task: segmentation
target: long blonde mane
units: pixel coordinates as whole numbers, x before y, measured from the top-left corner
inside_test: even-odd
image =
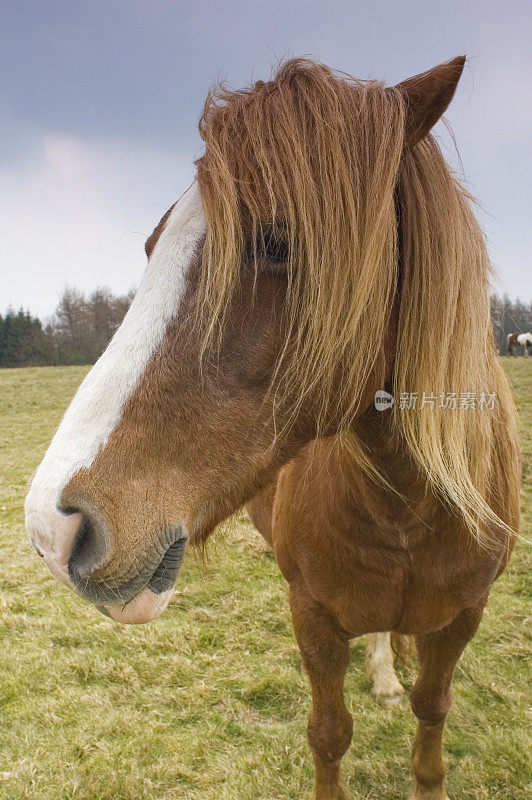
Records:
[[[227,307],[238,283],[246,245],[280,229],[288,244],[288,287],[285,306],[290,350],[282,353],[284,386],[298,389],[294,414],[308,393],[319,393],[323,415],[335,391],[344,416],[337,432],[349,432],[360,407],[362,393],[383,344],[394,300],[400,295],[399,326],[393,378],[395,395],[418,393],[417,409],[404,410],[395,405],[395,425],[435,491],[458,510],[477,540],[486,539],[489,525],[506,526],[490,486],[490,471],[515,463],[515,415],[507,383],[495,354],[490,323],[488,285],[490,266],[484,240],[472,210],[469,196],[450,171],[432,135],[411,149],[404,144],[406,105],[400,90],[372,81],[362,82],[313,62],[298,59],[283,64],[272,81],[234,92],[219,89],[208,97],[200,125],[207,150],[198,163],[198,177],[207,223],[200,296],[206,348],[222,328]],[[474,393],[476,397],[498,394],[494,411],[484,408],[440,409],[439,397],[447,392]],[[435,396],[436,402],[421,409],[422,394]],[[371,469],[360,449],[361,467]],[[400,217],[401,247],[398,241],[398,213]],[[343,377],[338,390],[338,369]]]

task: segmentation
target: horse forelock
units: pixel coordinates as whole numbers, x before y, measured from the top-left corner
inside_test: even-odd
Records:
[[[307,60],[299,59],[285,63],[271,82],[258,82],[249,90],[211,92],[199,127],[206,144],[206,153],[198,162],[198,179],[207,220],[207,234],[203,257],[203,277],[197,305],[206,324],[206,346],[223,323],[225,311],[239,279],[245,252],[261,253],[261,243],[272,233],[285,240],[287,291],[285,309],[291,356],[283,352],[285,391],[303,396],[316,387],[323,391],[321,414],[327,408],[339,362],[348,358],[349,376],[344,383],[347,426],[356,412],[362,391],[383,341],[397,285],[398,269],[394,189],[403,145],[404,110],[399,91],[386,89],[381,83],[358,81]],[[355,332],[365,332],[353,349]]]

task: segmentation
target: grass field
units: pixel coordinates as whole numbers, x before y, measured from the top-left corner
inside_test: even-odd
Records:
[[[311,793],[312,769],[305,731],[310,696],[292,631],[285,586],[273,558],[244,516],[227,535],[216,534],[206,568],[188,552],[171,605],[161,619],[145,627],[122,627],[108,620],[55,581],[28,545],[23,528],[23,503],[26,479],[37,464],[85,368],[42,368],[0,371],[0,628],[1,646],[0,669],[0,800],[175,800],[282,800],[306,798]],[[496,584],[479,633],[464,655],[455,677],[455,702],[450,713],[445,740],[449,793],[453,800],[523,800],[530,797],[530,734],[525,711],[530,702],[530,639],[525,628],[530,620],[530,549],[520,543],[507,573]],[[397,711],[381,708],[371,699],[364,671],[364,641],[354,641],[346,695],[354,720],[354,741],[344,762],[349,785],[356,800],[393,800],[406,797],[410,780],[409,751],[415,723],[406,701]],[[523,533],[532,538],[532,359],[503,359],[513,385],[519,411],[524,458]],[[405,686],[411,687],[415,674],[415,663],[398,668]]]

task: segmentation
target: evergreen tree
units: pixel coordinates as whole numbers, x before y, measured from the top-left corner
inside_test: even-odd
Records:
[[[0,366],[7,367],[41,365],[49,363],[50,357],[50,344],[43,330],[40,320],[21,309],[17,312],[9,309],[5,316],[1,318],[0,331]]]

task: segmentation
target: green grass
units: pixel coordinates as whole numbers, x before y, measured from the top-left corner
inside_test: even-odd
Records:
[[[0,489],[0,707],[0,800],[172,800],[245,800],[305,798],[311,793],[312,771],[305,730],[309,693],[292,630],[285,587],[274,560],[244,515],[228,535],[217,534],[205,569],[188,553],[171,605],[161,619],[145,627],[122,627],[109,621],[54,580],[26,542],[22,518],[25,481],[38,462],[85,368],[1,370]],[[530,550],[521,542],[506,573],[495,586],[479,634],[464,655],[454,680],[455,701],[448,719],[445,741],[449,794],[456,800],[524,800],[529,797],[530,732],[525,715],[530,699],[530,641],[525,633],[530,614]],[[343,764],[353,796],[359,800],[406,798],[410,780],[409,747],[416,723],[406,702],[394,712],[377,706],[371,697],[363,669],[364,641],[356,640],[352,648],[352,663],[346,686],[347,703],[354,716],[354,739]],[[532,359],[505,359],[519,409],[524,458],[523,505],[525,510],[523,532],[529,539],[532,529]],[[415,676],[415,663],[399,669],[402,681],[410,688]]]

